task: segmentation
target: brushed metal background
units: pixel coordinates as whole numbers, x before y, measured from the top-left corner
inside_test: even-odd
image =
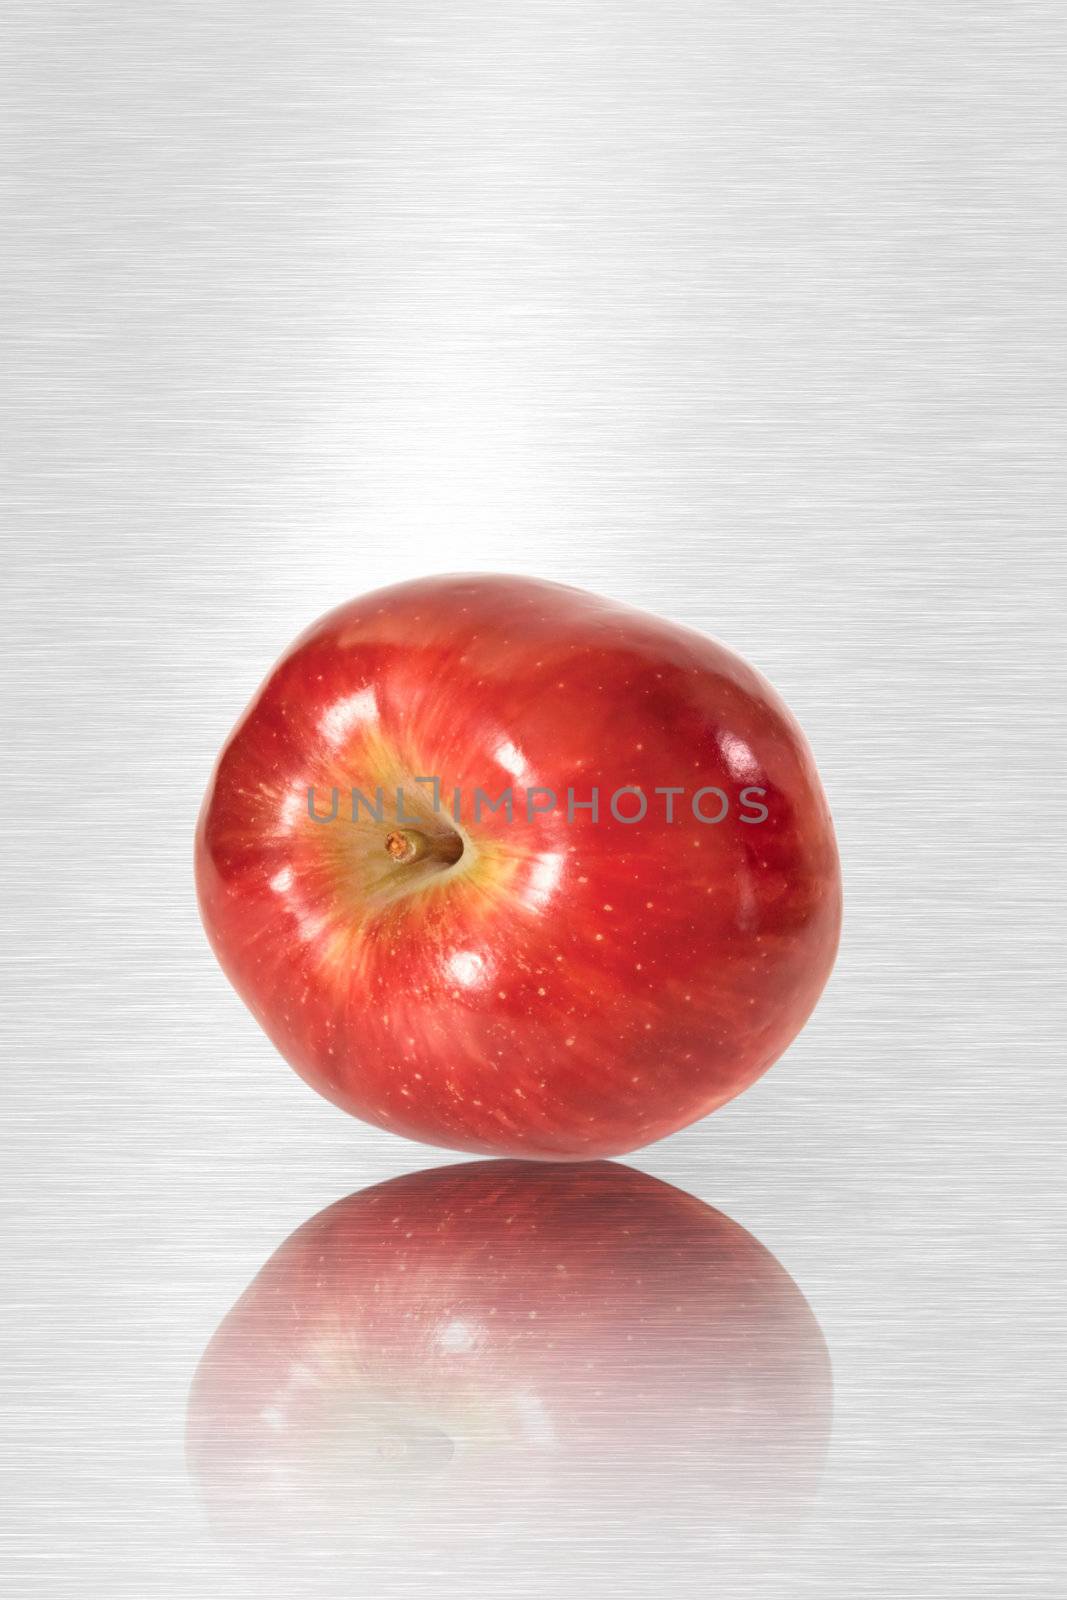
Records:
[[[679,1595],[1028,1596],[1060,1593],[1061,1258],[1063,737],[1062,251],[1064,13],[1058,4],[622,1],[612,4],[184,0],[12,3],[5,13],[5,452],[12,470],[3,569],[5,1205],[0,1569],[7,1596],[213,1597],[266,1586],[212,1541],[182,1465],[183,1409],[193,1367],[218,1320],[286,1232],[331,1200],[389,1175],[448,1159],[343,1118],[285,1069],[217,971],[197,923],[189,869],[192,823],[216,748],[266,668],[305,622],[355,592],[432,569],[515,569],[582,584],[715,632],[772,678],[810,733],[838,822],[848,888],[845,942],[832,986],[804,1035],[770,1076],[714,1118],[647,1151],[636,1163],[724,1208],[778,1255],[811,1300],[833,1353],[837,1423],[820,1505],[803,1536],[731,1564],[698,1527],[647,1529],[643,1577],[602,1549],[606,1592],[654,1593],[660,1549],[684,1534],[694,1559],[671,1579]],[[437,1579],[370,1555],[357,1581],[320,1567],[307,1582],[378,1597],[434,1595]],[[531,1593],[501,1538],[479,1593]]]

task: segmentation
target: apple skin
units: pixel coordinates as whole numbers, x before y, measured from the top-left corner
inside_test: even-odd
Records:
[[[816,1491],[831,1429],[832,1377],[825,1342],[804,1296],[778,1262],[740,1226],[690,1195],[638,1171],[601,1161],[562,1167],[501,1159],[418,1172],[366,1189],[325,1209],[289,1237],[226,1316],[200,1361],[187,1408],[189,1470],[219,1533],[254,1550],[346,1554],[378,1564],[376,1594],[397,1569],[405,1596],[426,1565],[469,1595],[471,1547],[487,1541],[527,1576],[540,1557],[549,1575],[586,1552],[599,1571],[608,1552],[653,1564],[662,1577],[684,1540],[701,1561],[733,1539],[749,1558],[759,1534],[802,1518]]]
[[[706,636],[576,589],[523,577],[459,574],[399,584],[345,604],[310,627],[277,663],[224,746],[204,800],[196,836],[196,879],[203,922],[222,968],[282,1055],[318,1092],[357,1117],[407,1137],[466,1151],[550,1160],[587,1159],[635,1150],[705,1116],[755,1081],[786,1049],[811,1012],[832,968],[841,925],[840,873],[831,817],[802,731],[770,685],[736,655]],[[397,793],[432,843],[463,850],[460,859],[393,860]],[[723,789],[731,808],[716,826],[694,819],[690,796],[702,786]],[[642,789],[650,805],[641,822],[618,821],[608,801],[624,785]],[[495,798],[508,785],[517,792],[513,822],[502,809],[471,816],[476,788]],[[384,820],[350,820],[349,792],[357,787],[372,803],[383,788]],[[526,820],[521,791],[543,784],[561,803]],[[737,797],[744,786],[762,788],[766,820],[747,823]],[[565,808],[567,788],[584,801],[599,787],[600,815]],[[308,789],[323,815],[339,790],[338,820],[322,824],[309,816]],[[672,823],[655,788],[679,785]],[[439,778],[443,810],[434,814],[432,788],[415,778]],[[462,794],[459,823],[447,812],[454,789]]]

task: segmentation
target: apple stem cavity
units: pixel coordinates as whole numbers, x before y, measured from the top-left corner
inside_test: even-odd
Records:
[[[422,860],[435,860],[443,864],[452,865],[463,855],[463,841],[458,833],[430,836],[417,829],[394,829],[385,838],[385,849],[394,862],[400,865],[407,865]]]

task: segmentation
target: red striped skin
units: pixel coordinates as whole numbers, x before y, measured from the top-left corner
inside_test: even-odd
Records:
[[[809,1016],[833,966],[842,914],[839,866],[830,813],[803,733],[768,682],[709,637],[571,588],[520,577],[463,575],[424,579],[367,595],[332,612],[307,631],[275,666],[225,745],[206,793],[196,838],[196,883],[205,927],[222,967],[282,1055],[319,1092],[354,1115],[408,1137],[461,1150],[549,1160],[586,1160],[633,1150],[701,1118],[745,1089],[782,1054]],[[462,859],[399,867],[386,852],[397,788],[428,831],[462,835]],[[648,814],[633,824],[616,820],[608,801],[624,785],[644,791]],[[695,819],[690,796],[704,786],[723,790],[730,806],[716,825]],[[384,788],[383,820],[348,821],[353,786],[371,800]],[[522,792],[537,785],[554,790],[558,808],[526,820]],[[416,777],[439,777],[444,805],[460,789],[461,820],[431,813],[431,789]],[[510,784],[516,812],[472,812],[476,788],[495,798]],[[600,816],[565,808],[568,786],[583,799],[600,788]],[[307,815],[309,786],[323,815],[338,788],[339,819],[319,824]],[[659,786],[683,787],[668,823]],[[765,790],[761,801],[739,799],[744,788]],[[702,808],[713,817],[722,803],[710,795]]]

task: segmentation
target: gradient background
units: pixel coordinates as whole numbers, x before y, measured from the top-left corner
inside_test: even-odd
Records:
[[[640,1154],[635,1163],[720,1206],[772,1249],[811,1300],[833,1354],[838,1411],[820,1505],[805,1534],[721,1583],[710,1546],[674,1591],[878,1597],[1053,1595],[1062,1579],[1058,1334],[1064,1313],[1062,1163],[1064,689],[1062,475],[1064,9],[1051,1],[953,3],[437,3],[12,2],[4,15],[4,449],[12,469],[3,570],[5,936],[0,1566],[7,1596],[220,1597],[246,1581],[212,1543],[183,1467],[187,1384],[215,1324],[285,1234],[329,1201],[393,1174],[449,1159],[350,1121],[308,1091],[275,1055],[218,972],[198,925],[189,870],[193,821],[217,747],[272,660],[308,620],[356,592],[431,570],[490,569],[535,573],[592,588],[715,633],[769,675],[809,732],[837,820],[846,878],[845,940],[832,985],[807,1030],[769,1077],[712,1119]],[[398,1570],[366,1573],[346,1594],[429,1596],[434,1586]],[[491,1595],[525,1594],[502,1549]]]

